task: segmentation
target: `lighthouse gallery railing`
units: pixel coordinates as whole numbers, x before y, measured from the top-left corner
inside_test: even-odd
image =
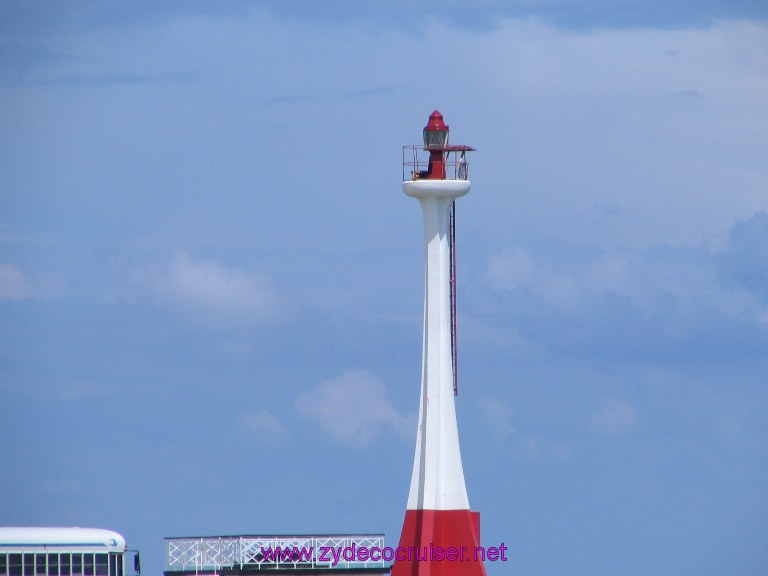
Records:
[[[420,174],[424,173],[428,170],[429,164],[428,154],[423,158],[419,155],[424,153],[424,148],[420,145],[408,145],[402,147],[403,153],[403,181],[420,179]],[[450,147],[445,149],[445,166],[447,179],[458,180],[468,180],[468,167],[465,152],[472,150],[467,147],[454,147],[457,149],[451,149]]]

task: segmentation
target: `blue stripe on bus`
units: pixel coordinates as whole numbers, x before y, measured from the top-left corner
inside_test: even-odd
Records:
[[[51,548],[71,546],[84,547],[117,547],[117,543],[113,544],[97,543],[58,543],[54,544],[46,543],[0,543],[0,547],[32,547]]]

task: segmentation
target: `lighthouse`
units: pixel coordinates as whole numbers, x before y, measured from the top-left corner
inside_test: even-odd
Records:
[[[404,147],[403,192],[421,202],[424,223],[425,271],[423,346],[419,415],[414,462],[406,512],[392,576],[485,576],[486,572],[479,553],[479,513],[470,509],[462,464],[454,399],[458,392],[456,377],[455,287],[453,239],[455,200],[470,191],[465,153],[474,149],[468,146],[448,145],[449,128],[437,109],[430,116],[423,133],[423,146]],[[418,160],[420,148],[430,155],[426,166]]]

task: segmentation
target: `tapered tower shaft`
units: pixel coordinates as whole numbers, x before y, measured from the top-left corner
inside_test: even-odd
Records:
[[[450,211],[455,199],[468,193],[471,182],[463,180],[419,180],[403,183],[404,192],[420,201],[424,218],[425,274],[423,356],[419,422],[413,472],[407,509],[469,509],[460,452],[453,383],[453,365],[451,343],[450,270]]]

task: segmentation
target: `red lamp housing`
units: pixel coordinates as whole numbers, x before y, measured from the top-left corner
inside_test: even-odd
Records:
[[[443,150],[448,146],[449,130],[449,126],[444,123],[444,119],[440,111],[434,110],[430,116],[427,124],[423,130],[424,150]]]

